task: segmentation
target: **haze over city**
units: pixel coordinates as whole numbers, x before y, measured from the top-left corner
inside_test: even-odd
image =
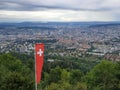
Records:
[[[118,0],[0,0],[0,22],[15,22],[32,21],[44,21],[42,22],[51,21],[65,22],[80,21],[120,21],[119,15],[120,17],[120,10],[119,12],[120,6],[120,1]]]

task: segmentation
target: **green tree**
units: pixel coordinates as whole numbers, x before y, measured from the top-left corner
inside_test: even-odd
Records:
[[[77,82],[81,82],[82,81],[83,73],[79,70],[72,70],[71,73],[70,77],[71,75],[70,82],[72,84],[76,84]]]
[[[61,81],[64,82],[69,82],[70,80],[70,72],[66,71],[68,70],[62,69],[61,77]]]
[[[2,84],[1,90],[33,90],[33,86],[34,82],[32,80],[31,81],[29,77],[21,75],[21,74],[16,72],[12,72],[11,74],[11,72],[7,75],[6,76]]]
[[[28,66],[23,63],[22,62],[22,61],[16,58],[10,54],[2,54],[4,55],[0,55],[0,90],[33,90],[34,88],[34,75],[30,69],[31,68],[26,67]]]
[[[50,73],[49,79],[51,83],[52,82],[56,83],[60,80],[61,80],[62,69],[60,67],[56,67],[56,68],[51,70]]]
[[[117,85],[119,84],[117,83],[118,79],[116,77],[116,72],[115,74],[116,71],[115,66],[116,68],[116,64],[112,62],[108,61],[102,61],[101,63],[97,65],[86,75],[86,79],[88,86],[88,90],[118,90]]]

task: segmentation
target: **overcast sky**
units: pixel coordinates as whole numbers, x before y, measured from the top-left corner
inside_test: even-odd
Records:
[[[11,22],[32,21],[120,21],[120,0],[0,0],[0,22]]]

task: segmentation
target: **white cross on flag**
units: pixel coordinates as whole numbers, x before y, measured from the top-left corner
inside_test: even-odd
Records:
[[[42,49],[38,49],[40,50],[36,53],[40,56],[42,56],[43,52]]]

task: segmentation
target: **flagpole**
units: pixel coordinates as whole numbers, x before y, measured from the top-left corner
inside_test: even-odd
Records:
[[[35,45],[34,43],[34,52],[35,64],[35,90],[37,90],[37,82],[36,69],[36,52],[35,48],[36,50]]]

